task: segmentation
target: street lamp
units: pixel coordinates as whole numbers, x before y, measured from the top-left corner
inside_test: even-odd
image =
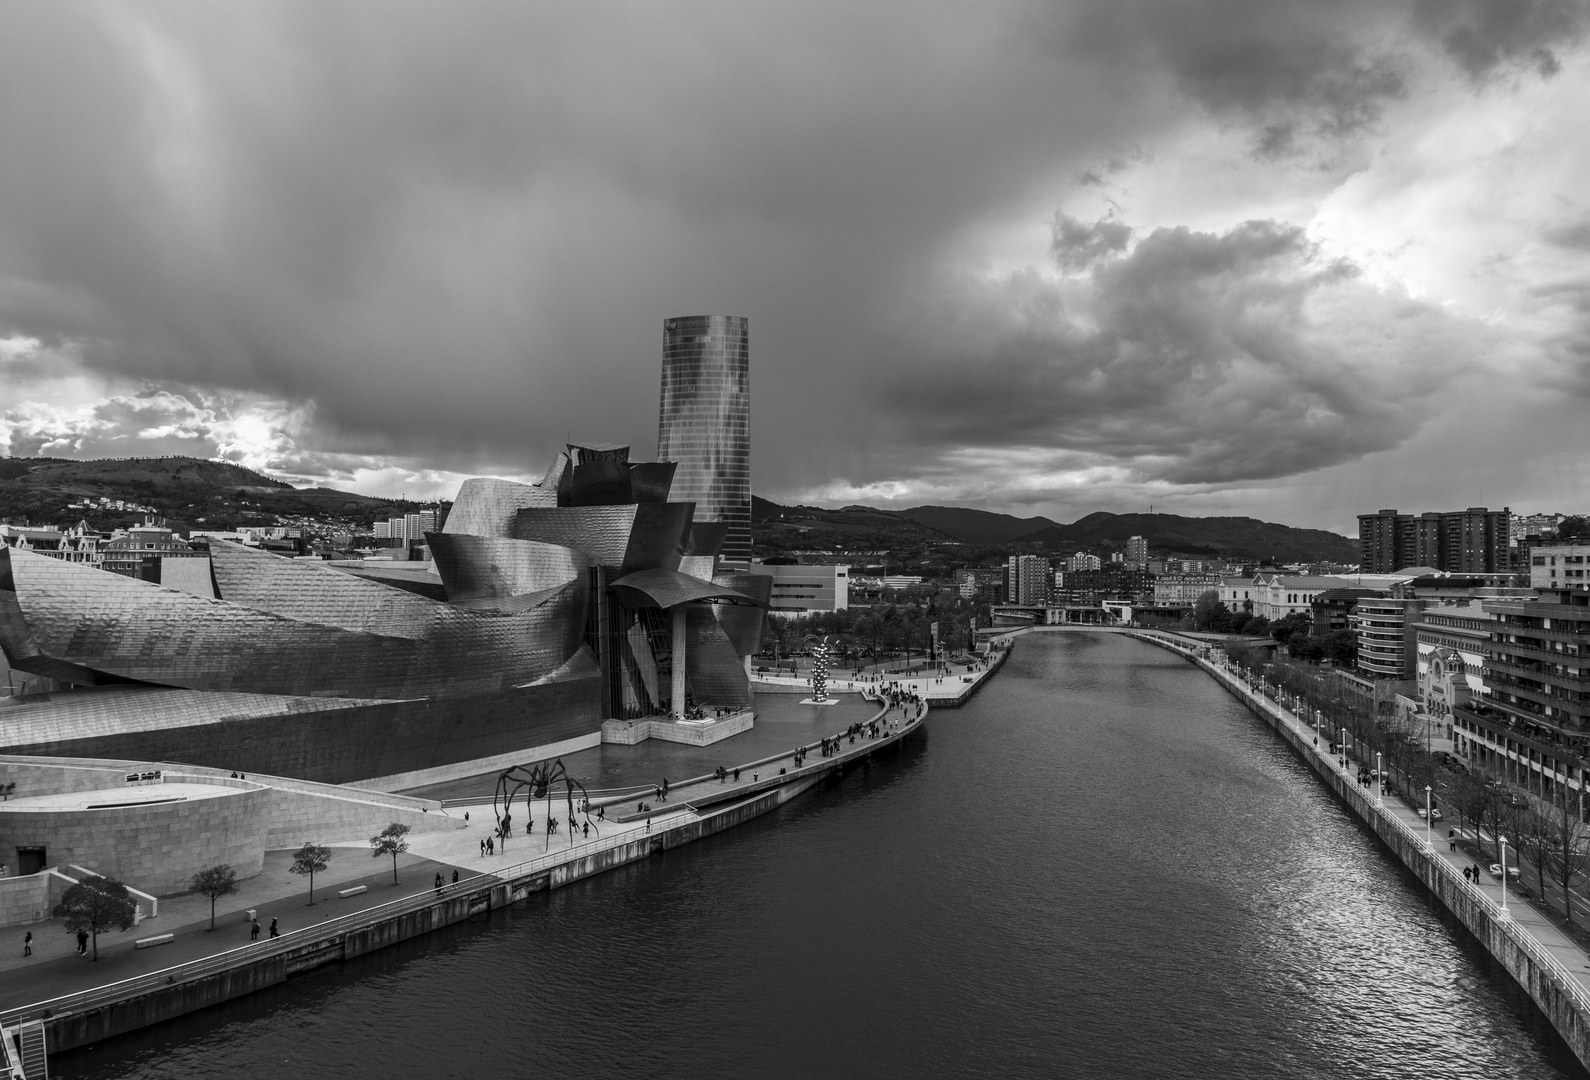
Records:
[[[1426,839],[1427,847],[1433,851],[1432,828],[1432,815],[1431,811],[1432,807],[1431,796],[1432,790],[1431,785],[1425,785],[1426,797],[1426,812],[1427,835]]]
[[[1345,725],[1341,728],[1341,743],[1342,765],[1345,771],[1347,766],[1347,729]]]
[[[1384,775],[1382,761],[1382,753],[1377,751],[1376,754],[1376,783],[1377,805],[1383,805]]]
[[[1508,915],[1506,886],[1507,880],[1507,864],[1506,857],[1507,841],[1505,837],[1498,837],[1501,862],[1501,911],[1504,916]]]

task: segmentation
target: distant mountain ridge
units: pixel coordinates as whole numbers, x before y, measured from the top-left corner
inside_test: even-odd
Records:
[[[275,516],[340,519],[362,524],[416,509],[418,504],[320,488],[295,488],[290,484],[233,463],[186,457],[123,458],[90,460],[0,457],[0,518],[58,524],[86,516],[97,528],[137,521],[138,511],[90,511],[66,509],[68,503],[105,498],[151,507],[178,530],[229,528]]]
[[[816,541],[819,533],[842,542],[850,533],[873,531],[882,547],[892,538],[927,543],[951,542],[983,546],[1034,545],[1053,552],[1072,551],[1110,541],[1122,546],[1130,536],[1143,535],[1151,550],[1178,552],[1189,556],[1251,561],[1357,563],[1359,554],[1356,540],[1324,530],[1298,528],[1247,517],[1192,517],[1170,514],[1135,514],[1091,513],[1068,525],[1043,517],[1019,518],[1012,515],[962,507],[924,506],[895,511],[855,505],[835,510],[809,506],[783,506],[758,497],[753,499],[753,523],[766,532],[789,527],[807,532]]]

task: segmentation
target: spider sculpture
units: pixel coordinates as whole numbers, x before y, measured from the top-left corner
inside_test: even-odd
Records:
[[[531,804],[533,799],[546,799],[548,815],[545,846],[549,849],[551,836],[555,827],[551,813],[553,790],[556,785],[563,784],[568,809],[569,843],[573,844],[576,831],[575,817],[577,809],[573,794],[577,788],[582,796],[577,811],[583,815],[585,823],[600,832],[589,814],[589,797],[582,784],[569,774],[561,759],[552,761],[538,763],[532,766],[516,765],[500,773],[493,803],[499,834],[504,842],[511,832],[513,801],[520,793],[524,791],[525,815],[532,822]]]

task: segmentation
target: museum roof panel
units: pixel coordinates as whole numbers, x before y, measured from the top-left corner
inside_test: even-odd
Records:
[[[626,575],[613,582],[611,587],[615,589],[629,589],[641,594],[658,607],[667,609],[684,603],[699,601],[720,601],[766,607],[766,603],[738,590],[709,582],[674,571],[663,569],[649,569]]]

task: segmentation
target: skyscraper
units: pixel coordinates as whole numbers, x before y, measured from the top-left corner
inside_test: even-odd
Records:
[[[1393,508],[1359,516],[1360,568],[1365,573],[1390,573],[1409,567],[1426,566],[1453,573],[1480,573],[1505,572],[1508,562],[1509,508],[1493,512],[1484,507],[1471,507],[1466,510],[1403,515]]]
[[[736,316],[673,317],[665,322],[658,447],[658,460],[678,462],[670,498],[696,503],[695,521],[724,521],[729,527],[719,555],[724,563],[749,565],[751,557],[751,491],[750,476],[748,319]]]

